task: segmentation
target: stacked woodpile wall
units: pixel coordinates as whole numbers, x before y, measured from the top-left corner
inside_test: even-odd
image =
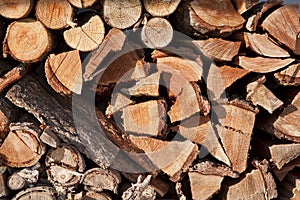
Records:
[[[139,200],[144,199],[193,199],[197,200],[214,199],[242,200],[247,199],[300,199],[300,18],[298,4],[285,4],[280,0],[271,0],[263,2],[256,0],[55,0],[0,0],[0,37],[2,44],[0,48],[0,198],[20,200],[27,199],[67,199],[72,200],[107,199]]]

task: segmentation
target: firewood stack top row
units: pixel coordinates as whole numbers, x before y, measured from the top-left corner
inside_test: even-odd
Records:
[[[300,92],[300,18],[298,4],[285,4],[280,0],[271,0],[263,2],[255,0],[27,0],[0,0],[0,38],[2,42],[0,50],[0,198],[19,200],[28,199],[109,200],[114,199],[133,200],[172,199],[187,200],[224,199],[228,200],[261,199],[300,200]]]

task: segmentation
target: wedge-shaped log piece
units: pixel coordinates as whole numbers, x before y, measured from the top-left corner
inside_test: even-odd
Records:
[[[29,188],[23,191],[21,191],[16,195],[11,199],[13,200],[19,200],[36,199],[54,200],[56,200],[57,199],[54,189],[51,187],[42,186],[39,186],[35,187]]]
[[[271,40],[270,40],[268,35],[266,34],[247,33],[244,35],[246,42],[248,45],[254,52],[263,56],[272,57],[279,57],[283,58],[286,57],[290,57],[289,53],[280,47]]]
[[[15,21],[10,24],[7,30],[5,39],[3,43],[3,57],[7,57],[7,54],[9,54],[15,59],[21,62],[30,63],[39,61],[45,57],[50,50],[52,46],[52,42],[51,37],[49,32],[40,21],[37,21],[33,19],[26,18],[19,21]]]
[[[241,14],[249,10],[255,5],[258,3],[258,0],[234,0],[232,1],[234,5],[238,12],[239,13]]]
[[[248,153],[250,146],[250,142],[256,114],[258,110],[255,110],[245,103],[238,100],[234,100],[228,104],[220,107],[218,112],[220,117],[225,114],[225,119],[221,123],[222,127],[217,126],[219,135],[224,148],[226,153],[228,157],[231,162],[233,170],[239,172],[237,173],[242,173],[247,167],[247,163]]]
[[[109,118],[113,116],[117,111],[119,111],[127,106],[134,103],[132,102],[135,102],[129,99],[131,98],[121,93],[117,92],[116,92],[112,94],[111,101],[106,110],[105,115]]]
[[[45,145],[41,142],[39,138],[41,131],[37,126],[31,123],[18,123],[10,125],[10,131],[0,148],[1,162],[8,166],[13,167],[29,167],[35,165],[39,160],[45,152]]]
[[[248,94],[247,95],[246,100],[250,101],[255,105],[259,105],[261,106],[265,109],[271,114],[277,109],[284,104],[283,103],[280,99],[279,99],[265,86],[263,84],[266,80],[265,76],[253,82],[248,84],[247,86],[247,90]]]
[[[146,0],[148,1],[144,1],[144,6],[147,11],[148,12],[153,16],[159,16],[161,17],[166,16],[171,14],[176,10],[178,6],[181,1],[182,0],[174,0],[170,1],[160,0]]]
[[[32,0],[17,0],[13,1],[5,0],[1,0],[0,3],[0,15],[1,15],[6,18],[13,19],[18,19],[26,17],[31,11],[34,6],[34,1]]]
[[[70,94],[72,92],[79,94],[81,93],[82,83],[82,66],[80,56],[78,50],[75,50],[67,52],[61,53],[57,55],[51,54],[48,58],[45,63],[45,71],[46,77],[48,82],[56,92],[62,92],[66,94]]]
[[[274,74],[275,78],[279,80],[280,84],[288,86],[296,86],[300,85],[300,67],[299,63],[291,65],[289,67],[281,71]]]
[[[211,38],[207,40],[197,40],[193,41],[193,45],[194,43],[198,48],[202,50],[202,52],[215,61],[231,61],[233,57],[237,55],[238,54],[241,43],[239,42],[234,42],[225,40],[218,38]]]
[[[91,51],[97,48],[101,43],[104,37],[105,31],[104,23],[103,22],[99,15],[94,15],[94,14],[90,16],[85,16],[88,17],[88,21],[82,25],[81,26],[72,28],[67,30],[63,32],[64,39],[66,42],[71,48],[79,50],[84,52]]]
[[[239,56],[238,59],[238,65],[245,69],[252,72],[263,73],[267,73],[275,71],[283,68],[292,63],[296,59],[289,58],[285,59],[271,58],[257,57],[253,57]]]
[[[191,191],[193,200],[203,200],[210,199],[211,196],[220,190],[222,181],[224,177],[215,175],[207,175],[201,174],[197,172],[189,172],[188,174],[190,182]]]
[[[194,160],[197,156],[198,152],[198,147],[189,140],[183,141],[164,141],[152,138],[139,137],[131,136],[131,140],[140,148],[145,151],[146,154],[155,165],[165,173],[170,176],[170,180],[176,182],[183,178],[183,172],[186,172],[191,165]]]
[[[134,133],[139,135],[158,136],[162,136],[166,129],[166,106],[164,101],[158,100],[160,101],[149,101],[142,103],[130,105],[122,109],[122,114],[124,131],[131,133]]]
[[[270,33],[273,37],[277,39],[277,41],[285,45],[290,49],[296,54],[300,55],[300,46],[296,44],[299,43],[300,39],[298,35],[300,31],[299,16],[299,12],[298,5],[294,4],[289,4],[291,5],[286,5],[279,8],[273,12],[263,21],[262,26],[262,27]],[[283,20],[278,20],[281,19]]]
[[[68,0],[72,5],[78,8],[86,8],[91,6],[97,1],[95,0]]]
[[[129,28],[137,22],[141,16],[142,12],[142,5],[140,0],[126,0],[122,1],[114,0],[105,0],[104,3],[103,13],[105,22],[113,27],[121,29]]]

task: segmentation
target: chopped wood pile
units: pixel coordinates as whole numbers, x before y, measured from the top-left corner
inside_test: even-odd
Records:
[[[2,42],[0,49],[0,198],[19,200],[31,199],[106,200],[118,199],[129,200],[177,199],[181,200],[192,199],[196,200],[215,199],[241,200],[248,199],[300,199],[300,92],[300,17],[298,4],[286,4],[281,0],[270,0],[263,2],[255,0],[64,0],[0,0],[0,38]]]

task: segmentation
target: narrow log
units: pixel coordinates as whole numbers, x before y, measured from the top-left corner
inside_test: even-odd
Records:
[[[177,8],[181,1],[182,0],[167,1],[161,0],[155,1],[157,0],[150,0],[148,1],[144,1],[144,6],[147,12],[151,14],[153,16],[157,16],[162,17],[167,16],[173,13]]]
[[[282,59],[274,58],[254,57],[239,56],[238,59],[238,65],[247,70],[253,72],[262,73],[266,73],[273,72],[275,71],[283,68],[295,61],[296,60],[292,58]]]
[[[18,19],[26,17],[31,11],[34,6],[34,1],[32,0],[24,0],[26,1],[19,0],[12,2],[4,0],[1,1],[0,14],[4,17],[10,19]]]
[[[90,13],[84,14],[90,16],[84,16],[78,19],[82,19],[89,18],[83,22],[79,22],[80,26],[76,27],[73,27],[63,32],[64,39],[66,42],[71,48],[79,50],[84,52],[91,51],[97,48],[101,43],[104,37],[105,31],[104,23],[103,22],[99,15],[94,14]]]
[[[0,197],[4,197],[9,195],[10,191],[6,183],[7,183],[7,179],[9,174],[8,173],[8,168],[5,166],[1,166],[0,169]]]
[[[26,18],[19,21],[12,22],[9,26],[7,30],[5,39],[3,43],[3,57],[7,57],[7,54],[10,54],[13,58],[22,62],[29,63],[40,61],[42,59],[43,59],[50,50],[52,46],[52,42],[51,37],[48,31],[43,25],[42,23],[33,19]]]
[[[102,192],[103,190],[107,190],[111,191],[116,194],[118,193],[118,187],[121,181],[121,177],[118,171],[114,170],[106,170],[99,168],[94,168],[85,172],[83,177],[82,179],[82,183],[85,187],[86,190],[96,192]]]
[[[245,33],[244,36],[246,41],[247,47],[248,45],[251,49],[253,51],[263,56],[272,57],[280,57],[278,58],[290,57],[289,53],[280,47],[271,40],[267,34],[246,33]]]
[[[247,11],[251,9],[252,7],[258,3],[258,0],[234,0],[232,1],[234,5],[238,12],[238,13],[242,14]]]
[[[18,123],[10,125],[10,131],[0,148],[1,160],[5,165],[12,167],[27,167],[35,165],[44,153],[45,151],[45,146],[41,142],[39,138],[41,131],[37,126],[31,123]]]
[[[296,86],[300,85],[300,66],[297,62],[297,64],[290,65],[289,67],[281,71],[274,74],[275,77],[278,81],[279,79],[280,84],[288,86]]]
[[[103,13],[105,22],[113,27],[117,28],[122,29],[128,28],[132,26],[140,19],[142,12],[142,5],[140,0],[130,0],[120,1],[122,2],[117,1],[105,0],[104,3]]]
[[[173,38],[173,29],[171,25],[167,20],[163,18],[156,17],[151,19],[143,26],[141,34],[141,38],[145,45],[148,47],[153,49],[166,47],[172,40]]]
[[[64,52],[57,55],[51,54],[48,58],[45,63],[45,72],[47,80],[49,84],[55,91],[59,93],[70,94],[73,92],[78,94],[82,93],[81,92],[83,82],[82,77],[82,66],[80,56],[78,50],[72,50],[74,51]]]
[[[36,4],[35,10],[36,10],[35,14],[38,20],[42,22],[47,28],[56,30],[65,28],[69,26],[74,26],[74,23],[72,22],[73,14],[73,9],[68,0],[38,0]]]
[[[29,188],[25,190],[21,191],[11,199],[14,200],[18,200],[35,199],[40,199],[55,200],[57,199],[55,193],[55,192],[51,187],[41,186],[37,186],[39,187],[35,187]]]
[[[219,176],[215,175],[205,175],[195,172],[189,172],[188,174],[190,182],[191,191],[193,200],[205,200],[211,198],[213,194],[220,190],[222,181],[224,177]]]
[[[40,137],[40,140],[44,143],[54,148],[57,148],[59,146],[60,142],[60,140],[56,134],[47,127],[43,130],[43,132]]]
[[[78,8],[86,8],[91,6],[97,1],[95,0],[68,0],[72,5]]]
[[[8,187],[12,190],[20,190],[26,187],[27,185],[27,183],[25,179],[17,174],[18,173],[15,173],[10,176],[9,177],[7,181],[7,183]]]
[[[298,34],[300,31],[299,16],[299,12],[298,5],[294,4],[293,5],[289,4],[291,5],[285,5],[276,10],[269,15],[268,16],[262,23],[262,27],[270,33],[273,37],[277,39],[277,41],[285,45],[296,54],[299,55],[300,53],[300,45],[298,48],[296,44],[298,39],[297,38]],[[279,19],[284,19],[282,20],[277,20]],[[288,33],[290,34],[285,34]]]
[[[263,107],[265,109],[271,114],[277,109],[283,105],[283,102],[279,99],[265,86],[263,84],[266,80],[265,76],[264,76],[256,81],[252,82],[247,85],[247,90],[248,94],[247,95],[246,100],[250,101],[255,105],[259,105]]]
[[[144,135],[158,137],[163,137],[166,129],[166,103],[160,100],[158,101],[148,101],[146,102],[128,106],[122,109],[122,115],[124,131],[129,133],[133,133],[139,135]]]
[[[211,58],[215,61],[231,61],[235,55],[236,56],[238,53],[240,48],[241,42],[234,42],[225,40],[218,38],[211,38],[207,40],[197,40],[193,41],[193,45],[194,44],[206,55]]]

